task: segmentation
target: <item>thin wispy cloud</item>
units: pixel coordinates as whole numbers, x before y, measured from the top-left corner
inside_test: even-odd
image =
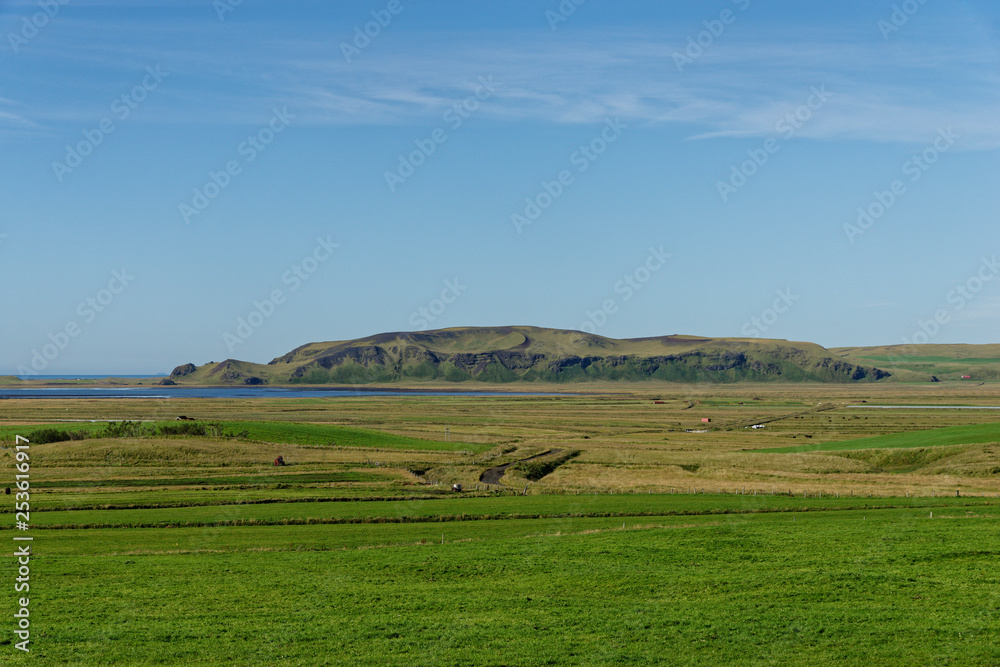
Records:
[[[201,123],[255,122],[259,109],[280,103],[296,107],[300,124],[325,125],[423,124],[437,119],[444,110],[472,94],[479,76],[491,75],[503,86],[479,113],[502,123],[528,120],[558,124],[598,123],[613,115],[641,122],[683,126],[691,139],[771,136],[780,120],[806,102],[815,86],[830,92],[831,99],[795,136],[814,139],[922,143],[940,127],[952,126],[963,136],[962,149],[1000,148],[999,96],[996,49],[955,27],[926,44],[880,45],[847,33],[836,40],[772,34],[721,40],[680,72],[672,56],[685,45],[683,34],[653,37],[631,32],[582,32],[572,39],[554,39],[517,33],[479,35],[476,41],[398,34],[392,43],[376,44],[348,63],[332,40],[328,42],[272,40],[264,50],[256,43],[243,43],[239,24],[209,27],[200,22],[182,49],[158,52],[132,37],[76,44],[71,40],[40,52],[39,58],[63,59],[112,77],[155,61],[174,73],[161,103],[147,114],[146,122]],[[50,102],[30,106],[24,120],[44,125],[66,121],[65,107]],[[167,24],[152,28],[165,33],[183,32],[183,25]],[[53,81],[46,93],[58,99],[61,82]],[[81,105],[79,122],[88,122],[94,112]],[[79,19],[73,29],[89,34]],[[211,53],[198,47],[211,42]]]

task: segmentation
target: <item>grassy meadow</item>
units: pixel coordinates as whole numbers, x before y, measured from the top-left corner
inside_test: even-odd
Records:
[[[1000,594],[994,564],[1000,552],[997,518],[1000,507],[1000,414],[988,410],[859,408],[864,405],[1000,405],[1000,387],[955,384],[940,386],[741,386],[605,385],[571,396],[409,396],[288,399],[115,400],[5,400],[0,408],[0,440],[6,487],[15,479],[13,437],[46,430],[78,432],[78,438],[30,445],[30,531],[14,530],[14,495],[4,497],[0,538],[31,534],[31,654],[14,649],[15,593],[0,598],[9,629],[0,634],[0,664],[155,664],[534,665],[579,664],[799,665],[1000,664]],[[212,424],[206,435],[170,434],[177,424]],[[486,469],[508,464],[499,486],[479,481]],[[18,563],[8,555],[10,590]],[[122,430],[123,419],[143,428]]]

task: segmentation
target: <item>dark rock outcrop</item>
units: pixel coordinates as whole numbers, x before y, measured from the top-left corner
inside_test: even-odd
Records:
[[[197,369],[195,365],[191,363],[188,363],[177,367],[171,372],[170,377],[173,378],[180,378],[195,372]]]

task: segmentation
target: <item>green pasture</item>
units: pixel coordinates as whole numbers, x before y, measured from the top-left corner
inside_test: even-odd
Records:
[[[224,432],[250,440],[311,446],[440,451],[477,453],[490,449],[492,445],[479,443],[427,440],[381,432],[367,429],[329,424],[312,424],[278,421],[214,420],[210,423],[220,425]],[[0,425],[0,442],[12,443],[17,435],[30,437],[31,432],[46,429],[73,432],[82,431],[92,438],[108,426],[108,422],[55,422],[36,425]],[[151,429],[199,423],[195,422],[158,421],[141,424]]]
[[[340,499],[325,501],[278,502],[170,507],[37,511],[31,514],[31,524],[38,529],[84,527],[182,527],[190,525],[261,524],[358,521],[373,523],[404,521],[463,521],[520,518],[594,517],[609,516],[621,517],[852,510],[994,505],[991,499],[931,497],[898,498],[812,497],[688,494],[629,494],[625,495],[555,495],[476,497],[443,496],[437,499],[420,498],[371,502],[344,502]],[[6,525],[0,524],[0,532],[14,529],[12,520]]]
[[[955,357],[937,356],[920,356],[900,355],[896,356],[888,355],[866,355],[855,358],[870,360],[880,362],[901,362],[959,364],[1000,364],[1000,358]]]
[[[655,664],[712,665],[994,665],[1000,663],[1000,577],[994,565],[1000,553],[994,504],[955,505],[935,509],[915,508],[658,517],[633,520],[607,517],[407,524],[35,531],[31,595],[33,640],[29,657],[2,645],[4,663],[139,665],[166,664],[468,665]],[[3,596],[0,613],[11,618],[14,596]],[[535,502],[530,496],[489,501]],[[721,498],[740,507],[744,498]]]
[[[0,442],[7,446],[14,444],[16,436],[28,437],[31,432],[42,429],[52,429],[70,432],[84,432],[91,437],[99,431],[107,427],[108,422],[70,421],[72,422],[54,422],[41,424],[21,425],[0,425]]]
[[[210,417],[230,437],[153,433],[158,428],[195,422],[148,421],[149,433],[31,447],[30,528],[16,530],[14,493],[0,504],[0,539],[31,535],[31,654],[15,651],[12,547],[3,556],[9,592],[0,601],[9,628],[0,634],[0,664],[201,665],[628,665],[1000,665],[1000,494],[993,459],[1000,428],[985,411],[798,411],[771,429],[684,433],[676,427],[697,422],[699,406],[710,406],[713,423],[745,423],[746,414],[780,417],[801,405],[891,401],[999,404],[960,386],[949,395],[878,386],[861,395],[851,386],[833,396],[794,389],[740,388],[739,393],[675,391],[633,397],[478,401],[467,398],[254,403],[192,403],[169,413]],[[483,470],[556,448],[584,453],[524,488],[524,466],[510,468],[503,490],[475,488]],[[49,428],[99,433],[106,423],[54,423],[65,416],[141,415],[144,405],[100,402],[58,410],[47,402]],[[40,427],[0,425],[7,483],[14,480],[13,438]],[[425,440],[396,433],[443,432],[447,425],[458,442]],[[758,449],[815,434],[818,445]],[[451,475],[467,483],[465,493],[450,493]],[[814,456],[769,456],[762,452],[820,452]],[[285,468],[268,465],[279,452],[293,463]]]

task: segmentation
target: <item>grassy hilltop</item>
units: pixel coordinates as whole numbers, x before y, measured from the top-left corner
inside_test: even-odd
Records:
[[[197,367],[189,363],[174,370],[172,382],[196,384],[260,384],[269,383],[354,384],[403,381],[562,382],[597,380],[631,381],[652,380],[711,383],[788,381],[839,382],[878,381],[891,375],[874,365],[841,359],[817,344],[779,340],[709,338],[678,335],[618,340],[582,332],[523,326],[453,328],[422,332],[385,333],[350,341],[308,343],[264,365],[230,359]]]
[[[867,347],[851,347],[833,348],[828,351],[838,358],[858,364],[876,364],[880,368],[890,371],[899,379],[910,379],[919,381],[954,380],[967,376],[973,381],[1000,380],[1000,344],[975,345],[963,344],[927,344],[922,345],[898,345]]]

